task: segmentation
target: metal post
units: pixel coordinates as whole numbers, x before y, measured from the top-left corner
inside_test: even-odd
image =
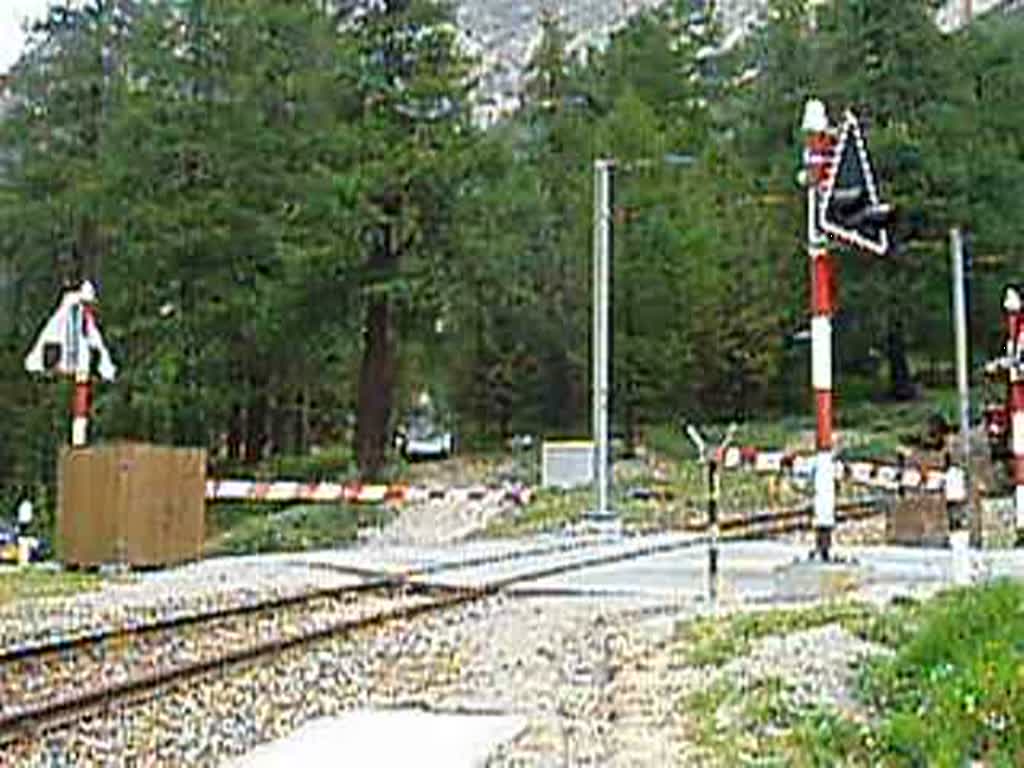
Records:
[[[714,603],[717,599],[718,585],[718,541],[719,537],[718,506],[720,495],[720,483],[717,457],[713,454],[708,461],[708,513],[709,535],[708,564],[708,589],[710,601]]]
[[[609,341],[609,290],[612,235],[613,160],[599,159],[595,161],[595,202],[594,271],[593,364],[593,428],[595,445],[596,481],[596,518],[606,518],[609,514],[608,506],[609,462],[608,437],[609,363],[608,359]]]
[[[832,427],[833,423],[832,340],[832,321],[835,281],[833,260],[826,247],[827,242],[818,225],[819,187],[828,172],[834,142],[828,131],[828,122],[824,104],[811,99],[806,105],[803,126],[806,136],[805,168],[807,189],[807,244],[811,270],[810,285],[812,318],[811,325],[812,386],[814,391],[817,421],[816,438],[815,501],[816,554],[824,561],[829,560],[835,517],[835,489]]]
[[[950,233],[953,284],[952,288],[953,312],[954,316],[957,375],[957,384],[960,408],[960,429],[962,444],[962,454],[964,485],[965,489],[970,489],[970,404],[967,350],[967,332],[964,265],[963,260],[963,240],[961,232],[958,228],[953,228]],[[959,521],[967,526],[973,518],[970,506],[970,495],[968,491],[964,510],[968,519]]]
[[[1006,353],[1008,373],[1008,416],[1010,457],[1009,462],[1010,474],[1014,487],[1015,522],[1017,543],[1024,546],[1024,309],[1018,291],[1010,287],[1006,292],[1004,303],[1007,326],[1007,342]]]
[[[88,418],[91,397],[89,376],[76,371],[74,379],[74,388],[72,398],[72,436],[71,443],[73,447],[83,447],[87,444],[88,432]]]
[[[88,417],[90,405],[90,371],[89,348],[84,335],[87,307],[80,299],[70,307],[67,320],[65,344],[67,345],[69,359],[74,363],[71,408],[71,446],[82,447],[86,445],[88,432]]]

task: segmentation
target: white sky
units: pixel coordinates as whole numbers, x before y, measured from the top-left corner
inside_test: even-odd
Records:
[[[0,0],[0,73],[6,72],[20,55],[24,47],[25,39],[22,29],[24,18],[29,17],[34,20],[44,15],[51,0]]]

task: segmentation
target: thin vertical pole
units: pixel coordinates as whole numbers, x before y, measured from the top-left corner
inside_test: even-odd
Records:
[[[818,226],[819,185],[823,180],[828,154],[832,147],[831,137],[824,130],[807,133],[807,244],[810,263],[812,387],[814,391],[817,424],[816,437],[815,500],[816,554],[823,560],[829,560],[835,517],[835,503],[833,437],[832,324],[835,283],[833,258],[826,248],[826,241]]]
[[[953,228],[950,233],[952,268],[952,296],[955,331],[955,352],[957,371],[957,385],[960,405],[959,416],[962,447],[963,474],[965,489],[969,489],[970,445],[970,404],[967,350],[967,331],[964,268],[963,257],[963,241],[961,231],[957,228]],[[971,519],[970,496],[968,491],[965,503],[967,516]]]
[[[708,564],[708,588],[710,601],[714,603],[717,599],[718,585],[718,542],[719,538],[718,505],[720,497],[720,485],[717,456],[713,455],[708,460],[708,513],[709,535]]]
[[[609,303],[610,260],[612,241],[612,186],[613,160],[600,159],[595,162],[595,233],[593,351],[593,426],[595,446],[596,480],[596,515],[603,518],[608,515],[608,472],[609,466],[608,431]]]
[[[1008,409],[1010,437],[1009,443],[1010,451],[1009,468],[1014,490],[1015,524],[1018,545],[1024,545],[1024,311],[1019,293],[1013,289],[1008,289],[1004,303],[1007,328],[1007,340],[1006,353],[1008,373]]]
[[[68,359],[74,364],[71,404],[71,447],[82,447],[86,445],[88,436],[88,419],[90,404],[90,385],[89,350],[84,331],[87,323],[87,306],[80,300],[69,307],[64,342],[67,348]]]
[[[72,416],[71,443],[73,447],[84,447],[88,440],[88,419],[91,396],[91,388],[88,373],[75,372],[72,400]]]

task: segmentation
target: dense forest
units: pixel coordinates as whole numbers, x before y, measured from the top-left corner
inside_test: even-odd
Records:
[[[570,56],[557,20],[548,20],[531,64],[522,110],[485,131],[473,123],[471,105],[477,63],[462,53],[450,9],[417,0],[388,2],[360,15],[309,0],[197,0],[133,5],[130,13],[108,0],[92,0],[78,11],[56,8],[36,29],[31,47],[14,72],[11,105],[0,127],[0,478],[7,488],[52,481],[55,446],[67,440],[69,384],[30,378],[21,361],[62,291],[88,276],[98,286],[100,323],[121,372],[117,382],[97,386],[92,439],[130,438],[208,447],[221,466],[253,465],[271,455],[306,453],[312,445],[349,445],[364,477],[383,471],[394,422],[424,389],[456,420],[463,443],[527,431],[563,436],[588,432],[593,160],[600,156],[656,162],[628,164],[618,176],[614,276],[614,415],[617,430],[689,416],[711,419],[809,410],[807,270],[804,199],[795,179],[801,160],[800,114],[808,95],[825,99],[835,119],[850,107],[863,119],[883,197],[895,206],[891,253],[881,258],[842,249],[836,383],[844,397],[913,396],[908,377],[947,376],[951,350],[948,229],[960,225],[970,234],[972,355],[978,363],[999,345],[1001,289],[1024,270],[1018,247],[1024,222],[1024,24],[1009,18],[984,19],[953,35],[938,32],[928,0],[860,0],[823,6],[811,25],[801,0],[776,0],[764,26],[729,52],[710,56],[722,32],[681,0],[635,20],[603,47]],[[686,165],[656,163],[666,155],[692,157]]]

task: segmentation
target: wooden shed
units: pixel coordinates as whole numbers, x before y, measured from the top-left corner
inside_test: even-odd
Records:
[[[204,533],[206,452],[201,449],[167,447],[141,443],[122,442],[91,447],[62,449],[58,465],[57,554],[66,565],[89,566],[116,563],[134,566],[161,566],[197,559],[202,553]]]

